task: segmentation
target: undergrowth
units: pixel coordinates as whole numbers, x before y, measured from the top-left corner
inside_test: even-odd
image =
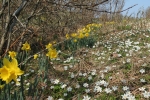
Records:
[[[150,30],[146,27],[143,29],[134,27],[138,26],[131,21],[130,23],[126,23],[108,22],[104,24],[90,24],[86,26],[74,33],[67,33],[65,38],[63,42],[58,43],[54,43],[50,42],[50,43],[46,45],[46,49],[40,51],[33,55],[30,49],[30,44],[24,44],[25,46],[21,52],[16,53],[11,51],[5,58],[9,60],[9,64],[1,60],[0,65],[2,66],[0,69],[0,79],[1,86],[0,95],[1,93],[0,99],[3,100],[119,100],[123,99],[134,100],[142,100],[149,99],[150,95],[149,85],[150,81],[150,74],[149,76],[150,68],[149,60],[150,58],[149,54],[150,42],[149,44],[150,36]],[[18,68],[25,72],[21,75],[17,73],[16,81],[12,80],[7,83],[8,80],[4,78],[2,71],[3,67],[13,63],[13,59],[17,59],[18,63]]]

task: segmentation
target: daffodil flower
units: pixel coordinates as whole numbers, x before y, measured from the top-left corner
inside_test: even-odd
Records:
[[[73,38],[75,38],[77,35],[77,33],[72,33],[71,36]]]
[[[84,38],[84,34],[83,33],[79,33],[78,38],[81,38],[79,39]]]
[[[0,89],[1,89],[6,85],[2,84],[4,85],[0,85]]]
[[[48,50],[52,48],[53,47],[51,43],[50,43],[46,45],[46,49],[48,49]]]
[[[8,59],[4,58],[3,61],[3,67],[0,68],[0,79],[1,79],[6,82],[7,85],[11,80],[13,80],[17,82],[17,78],[18,76],[23,74],[25,72],[19,69],[21,68],[18,67],[18,63],[16,59],[14,59],[16,58],[12,59],[11,63]]]
[[[75,42],[77,42],[77,39],[72,40]]]
[[[67,35],[66,33],[66,39],[69,39],[70,38],[68,33]]]
[[[39,54],[35,54],[34,57],[34,59],[37,59],[38,55]]]
[[[46,56],[50,57],[50,59],[56,58],[57,57],[57,53],[56,49],[50,49],[46,55]]]
[[[9,57],[13,58],[12,59],[16,57],[16,52],[12,51],[7,52],[9,53]]]
[[[20,49],[27,51],[31,50],[30,46],[31,45],[27,43],[29,42],[26,42],[22,45],[24,46]]]

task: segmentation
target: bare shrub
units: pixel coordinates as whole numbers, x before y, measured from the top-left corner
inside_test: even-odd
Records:
[[[29,41],[29,42],[37,47],[40,46],[44,49],[44,43],[46,43],[53,40],[60,41],[61,41],[61,39],[66,33],[70,33],[76,31],[78,28],[90,23],[94,22],[103,12],[109,13],[114,12],[119,12],[121,8],[122,10],[124,0],[112,0],[33,0],[1,0],[0,3],[0,8],[1,6],[0,13],[0,25],[1,23],[0,34],[1,37],[0,42],[0,52],[1,56],[6,54],[8,50],[15,50],[19,51],[22,45],[25,41]],[[107,4],[111,3],[111,9],[115,5],[113,9],[113,10],[109,10],[110,8]],[[103,14],[105,19],[107,14]],[[117,16],[113,13],[114,15],[112,16]]]

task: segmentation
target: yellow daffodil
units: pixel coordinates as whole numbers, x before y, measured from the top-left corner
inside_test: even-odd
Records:
[[[72,32],[71,37],[75,38],[77,35],[77,33],[73,33]]]
[[[0,85],[0,89],[1,89],[6,85],[2,84],[4,85]]]
[[[78,38],[81,38],[79,39],[84,38],[84,34],[83,33],[79,33]]]
[[[89,33],[85,33],[85,37],[88,37],[89,35]]]
[[[2,66],[4,67],[0,68],[0,78],[4,81],[8,81],[9,77],[10,77],[10,73],[9,68],[5,67],[7,66]]]
[[[68,33],[67,35],[66,33],[66,39],[69,39],[70,38]]]
[[[57,53],[56,49],[50,49],[46,55],[46,56],[50,57],[50,59],[56,58],[57,57]]]
[[[34,59],[37,59],[38,55],[39,54],[34,54],[33,58],[34,56]]]
[[[52,44],[50,43],[46,45],[46,49],[48,49],[48,50],[52,48]]]
[[[77,42],[77,39],[72,40],[75,42]]]
[[[0,68],[0,79],[1,79],[7,83],[8,83],[12,80],[16,81],[17,83],[17,78],[18,76],[23,74],[25,72],[19,69],[21,68],[18,67],[18,63],[16,59],[14,59],[16,58],[12,59],[11,63],[8,59],[4,58],[3,61],[3,67]]]
[[[9,53],[9,57],[13,58],[12,59],[16,57],[16,52],[12,51],[7,52]]]
[[[20,49],[27,51],[31,50],[30,46],[31,45],[26,42],[26,43],[22,45],[24,46]]]

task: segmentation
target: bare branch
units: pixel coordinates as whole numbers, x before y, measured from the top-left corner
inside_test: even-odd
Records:
[[[8,0],[7,2],[4,0],[3,3],[2,7],[0,11],[0,19],[5,9],[8,5]],[[11,0],[10,1],[11,3]]]
[[[14,12],[12,17],[8,19],[8,21],[6,22],[8,22],[5,28],[6,29],[5,34],[4,32],[1,38],[0,49],[0,54],[1,54],[4,43],[5,42],[7,41],[5,40],[9,33],[10,35],[12,32],[13,27],[14,27],[16,22],[16,18],[13,16],[19,16],[20,13],[25,6],[27,4],[28,0],[22,0],[22,2],[19,8]]]
[[[24,26],[23,23],[16,17],[18,16],[14,16],[18,22],[19,22],[21,26],[25,28],[25,24]]]
[[[127,9],[122,10],[120,11],[114,12],[103,10],[102,11],[96,10],[89,8],[85,8],[88,10],[94,11],[97,12],[101,12],[110,13],[114,14],[112,13],[120,13],[128,10],[134,7],[135,6],[139,5],[137,4],[136,4],[132,6],[127,8]]]

